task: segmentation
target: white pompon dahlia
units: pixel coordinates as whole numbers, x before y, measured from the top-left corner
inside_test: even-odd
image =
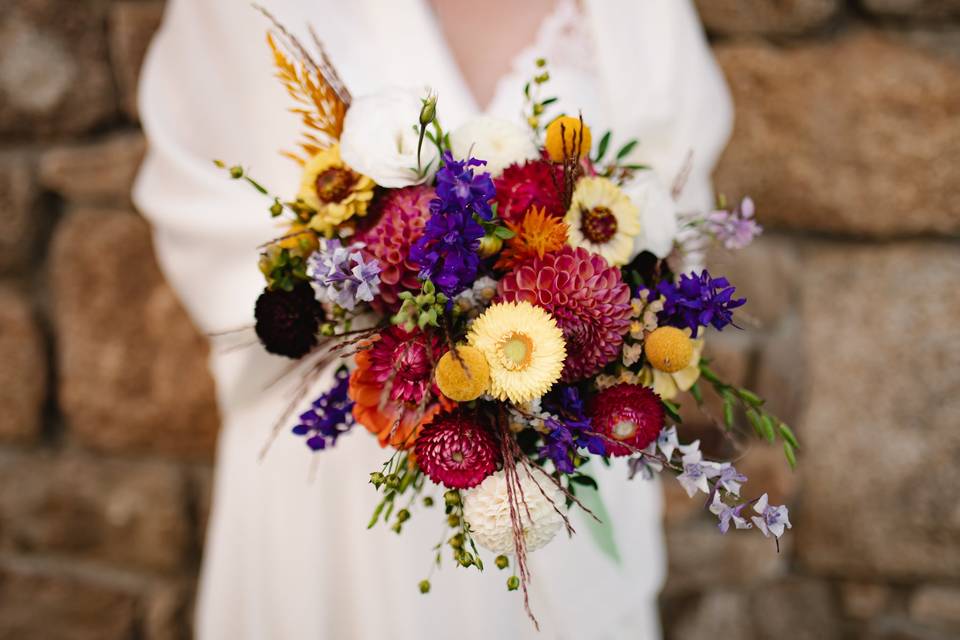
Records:
[[[471,534],[476,543],[495,554],[513,554],[515,550],[505,474],[502,470],[489,476],[475,488],[463,492],[463,515],[471,530]],[[565,511],[565,499],[563,493],[546,477],[539,478],[536,482],[518,468],[524,498],[527,508],[520,505],[520,516],[523,527],[527,551],[531,552],[544,546],[553,539],[563,525],[563,519],[554,506]]]
[[[538,149],[529,130],[512,121],[491,116],[481,115],[468,121],[450,133],[451,150],[455,158],[464,159],[470,156],[486,161],[487,165],[477,170],[489,172],[492,178],[498,177],[508,165],[538,158]]]
[[[351,169],[373,179],[378,185],[389,188],[401,188],[429,181],[438,168],[439,158],[436,146],[425,139],[421,149],[419,166],[428,169],[418,174],[417,150],[419,139],[417,127],[425,91],[397,88],[390,88],[374,94],[358,97],[353,100],[346,114],[340,139],[340,157]]]

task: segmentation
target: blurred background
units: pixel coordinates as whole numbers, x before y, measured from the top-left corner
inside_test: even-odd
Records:
[[[775,501],[789,504],[794,527],[779,555],[762,535],[721,535],[672,479],[665,481],[669,577],[660,601],[667,638],[930,640],[960,637],[960,73],[960,0],[698,0],[698,6],[737,103],[735,133],[716,173],[717,190],[734,199],[751,194],[767,232],[751,250],[710,260],[750,299],[748,330],[715,336],[711,347],[728,378],[756,387],[801,437],[801,468],[790,473],[781,450],[755,446],[740,468]],[[164,9],[159,0],[2,0],[0,15],[0,638],[188,639],[191,603],[201,553],[218,419],[205,363],[207,347],[164,282],[152,255],[149,227],[130,206],[129,189],[145,147],[134,104],[139,65]],[[710,435],[704,417],[690,414],[685,428],[693,434]]]

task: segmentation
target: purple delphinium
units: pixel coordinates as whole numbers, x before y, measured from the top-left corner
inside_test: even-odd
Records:
[[[765,537],[772,535],[776,538],[780,538],[786,529],[793,528],[789,520],[788,510],[786,506],[777,506],[768,504],[768,494],[763,494],[754,505],[754,511],[761,515],[750,518],[752,522],[762,531]]]
[[[664,302],[664,309],[658,313],[658,320],[661,326],[668,325],[680,328],[690,328],[693,337],[697,337],[700,326],[712,325],[718,331],[733,323],[733,310],[747,303],[745,298],[736,299],[732,297],[735,289],[725,277],[711,278],[709,271],[705,270],[701,273],[681,274],[679,284],[665,280],[660,282],[655,291],[651,291],[648,297],[651,301],[662,295]]]
[[[734,496],[739,496],[742,484],[747,481],[747,477],[741,473],[729,463],[722,463],[720,466],[720,473],[717,479],[717,487],[722,488]]]
[[[737,529],[748,529],[752,526],[741,514],[744,508],[748,506],[749,502],[745,502],[731,507],[724,503],[719,492],[715,492],[709,509],[713,514],[717,515],[719,520],[718,527],[721,533],[726,533],[729,529],[731,521]]]
[[[353,401],[348,398],[349,373],[346,367],[342,367],[335,373],[335,384],[331,389],[318,397],[312,404],[312,408],[299,416],[299,423],[292,430],[294,434],[307,437],[306,444],[315,451],[334,446],[338,437],[347,432],[355,425],[352,413]]]
[[[762,228],[754,219],[755,206],[751,198],[745,197],[737,208],[731,211],[723,210],[716,210],[706,214],[706,229],[728,249],[733,250],[743,249],[762,233]]]
[[[309,258],[309,264],[311,276],[318,287],[318,298],[336,304],[345,309],[352,310],[361,302],[371,302],[378,293],[380,281],[379,275],[381,270],[377,261],[372,259],[365,261],[362,253],[353,248],[344,247],[339,239],[331,239],[324,242],[318,250]]]
[[[544,422],[550,430],[544,438],[544,444],[538,452],[540,456],[553,462],[558,471],[569,474],[575,471],[574,459],[578,448],[584,448],[596,455],[606,455],[606,449],[602,438],[588,433],[591,429],[591,419],[586,416],[584,404],[576,387],[562,386],[548,393],[543,402],[543,409],[553,415]]]
[[[495,187],[489,172],[475,173],[473,168],[487,165],[486,161],[473,158],[458,161],[454,159],[450,150],[443,153],[443,167],[436,172],[436,197],[430,204],[430,209],[433,214],[455,211],[474,213],[482,219],[490,221],[493,217],[490,202],[495,195]]]
[[[475,176],[471,166],[482,166],[486,162],[472,158],[462,161],[455,161],[449,151],[444,153],[444,165],[437,173],[436,197],[430,203],[431,216],[425,226],[423,234],[410,249],[410,259],[420,266],[420,279],[432,281],[441,292],[452,298],[471,285],[476,278],[480,262],[478,250],[485,231],[475,219],[473,215],[490,220],[493,215],[488,201],[496,194],[490,175],[485,173]]]

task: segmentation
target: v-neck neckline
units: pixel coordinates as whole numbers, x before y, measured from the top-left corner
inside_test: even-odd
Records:
[[[429,24],[436,45],[443,52],[469,106],[472,115],[485,115],[496,104],[504,83],[516,70],[518,62],[528,56],[531,51],[541,44],[545,29],[560,13],[566,0],[557,0],[549,12],[545,14],[536,28],[533,38],[512,56],[508,66],[496,79],[493,90],[486,104],[481,104],[474,88],[467,79],[461,64],[455,55],[448,35],[436,11],[432,0],[418,0]]]

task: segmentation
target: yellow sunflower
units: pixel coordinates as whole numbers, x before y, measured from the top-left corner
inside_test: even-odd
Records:
[[[316,212],[308,223],[310,227],[319,232],[329,236],[336,226],[355,216],[362,216],[366,214],[368,206],[373,196],[374,182],[368,177],[351,170],[341,159],[338,145],[334,145],[316,153],[304,166],[298,198]]]
[[[696,383],[700,376],[700,370],[699,365],[704,346],[704,340],[701,338],[690,340],[692,348],[691,356],[688,365],[674,373],[670,373],[653,368],[650,364],[645,364],[640,373],[640,383],[652,388],[657,395],[666,400],[672,400],[682,391],[687,391]]]
[[[610,180],[600,177],[586,177],[579,180],[573,193],[570,207],[564,219],[568,226],[568,243],[574,247],[582,247],[605,258],[612,265],[626,264],[630,260],[634,244],[634,239],[641,231],[639,211],[626,194]]]
[[[474,321],[467,337],[468,343],[483,353],[489,366],[490,383],[489,392],[495,398],[520,403],[539,397],[549,390],[560,378],[566,353],[563,335],[554,318],[546,311],[527,302],[506,302],[493,305]]]

